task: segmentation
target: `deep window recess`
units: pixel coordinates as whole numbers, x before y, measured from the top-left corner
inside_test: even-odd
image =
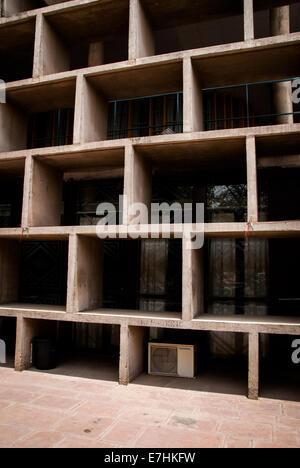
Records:
[[[183,129],[183,124],[182,93],[171,93],[164,95],[158,95],[127,100],[117,100],[109,102],[108,133],[108,139],[114,139],[158,135],[172,133],[181,133]]]
[[[66,109],[60,109],[52,111],[33,114],[30,116],[28,140],[28,148],[37,148],[44,147],[68,145],[73,143],[73,134],[74,112],[74,108],[70,108]]]

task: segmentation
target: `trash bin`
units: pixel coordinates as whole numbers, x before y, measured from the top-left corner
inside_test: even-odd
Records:
[[[56,368],[56,345],[55,340],[47,338],[43,338],[35,337],[32,341],[32,347],[33,357],[32,355],[33,366],[40,370],[48,370]]]

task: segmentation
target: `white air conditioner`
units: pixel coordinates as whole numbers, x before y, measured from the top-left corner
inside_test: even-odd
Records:
[[[150,342],[148,346],[148,373],[152,375],[171,376],[178,377],[191,378],[195,378],[195,361],[196,347],[192,345],[166,344]]]

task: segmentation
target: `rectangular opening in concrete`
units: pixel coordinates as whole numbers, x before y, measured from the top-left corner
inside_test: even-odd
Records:
[[[14,24],[1,25],[0,34],[0,60],[3,65],[1,68],[1,79],[7,82],[11,82],[32,77],[33,71],[34,40],[35,36],[35,18],[30,18]]]
[[[49,59],[47,64],[43,64],[42,74],[44,75],[116,62],[124,61],[128,59],[129,1],[125,0],[119,0],[116,2],[97,2],[93,5],[83,5],[71,10],[62,10],[45,14],[43,26],[45,33],[45,39],[42,45]]]
[[[182,62],[174,62],[163,65],[143,68],[135,68],[124,71],[112,72],[88,77],[84,91],[86,101],[86,105],[82,119],[86,119],[84,124],[88,127],[88,123],[93,115],[97,114],[98,127],[92,132],[87,128],[83,137],[85,142],[121,138],[182,132],[182,103],[183,75]]]
[[[31,361],[27,363],[27,367],[32,366],[32,371],[40,366],[33,349],[32,342],[33,338],[45,338],[53,340],[54,358],[54,368],[46,370],[40,371],[55,375],[66,375],[68,376],[111,381],[118,381],[119,371],[120,339],[120,326],[116,325],[89,323],[83,323],[41,320],[34,320],[26,319],[27,334],[31,336],[31,339],[27,341],[28,345],[31,349]]]
[[[247,376],[248,338],[247,334],[223,332],[207,332],[195,330],[183,330],[159,328],[146,328],[144,336],[143,348],[140,347],[140,356],[143,351],[143,365],[140,369],[140,372],[135,374],[134,384],[181,388],[182,389],[217,393],[240,394],[244,395],[247,394]],[[160,375],[148,375],[148,369],[149,358],[148,353],[148,342],[155,343],[177,345],[190,345],[195,346],[195,374],[194,378],[182,378]],[[167,350],[162,352],[161,356],[157,356],[157,369],[160,370],[159,361],[161,358],[161,369],[167,372],[167,368],[168,358],[170,361],[170,371],[174,372],[174,364],[171,360]]]
[[[148,0],[141,0],[141,5],[139,11],[140,20],[147,40],[148,50],[144,51],[151,55],[159,55],[183,50],[199,48],[240,41],[243,41],[244,36],[243,21],[243,2],[240,0],[234,2],[232,1],[224,3],[218,0],[214,0],[210,2],[197,2],[182,1],[175,5],[173,1],[166,1],[162,3],[154,3]]]
[[[261,334],[260,339],[260,397],[272,399],[294,401],[299,401],[299,389],[300,385],[299,360],[300,336]]]
[[[2,124],[2,133],[3,137],[0,143],[0,151],[4,152],[6,151],[21,150],[33,147],[38,147],[64,145],[73,143],[73,122],[72,111],[64,111],[64,109],[73,109],[75,102],[75,79],[47,84],[19,88],[15,88],[7,91],[7,103],[0,106],[0,121]]]
[[[20,254],[20,264],[14,266],[18,272],[19,282],[17,303],[24,304],[28,304],[62,306],[66,306],[67,286],[68,254],[68,241],[25,241],[21,243]]]
[[[244,139],[204,141],[194,143],[185,143],[173,145],[148,146],[139,146],[135,153],[135,168],[144,167],[144,177],[143,192],[140,196],[140,202],[145,201],[141,198],[147,198],[156,204],[166,203],[170,205],[177,203],[173,207],[169,216],[168,208],[163,212],[161,206],[153,211],[155,218],[164,223],[196,222],[196,203],[203,203],[205,209],[204,218],[205,222],[241,222],[246,220],[247,212],[246,152]],[[188,216],[184,218],[183,214],[184,204],[190,204]]]
[[[283,2],[279,5],[274,2],[269,2],[268,8],[259,0],[254,0],[254,16],[255,38],[260,38],[292,33],[300,31],[300,2],[296,1],[291,2],[287,1]]]
[[[31,197],[30,204],[30,214],[29,225],[34,226],[46,226],[95,225],[106,215],[106,211],[101,214],[97,215],[97,208],[102,203],[110,203],[115,209],[115,224],[122,223],[122,217],[119,213],[119,197],[123,195],[124,187],[124,149],[111,149],[82,153],[68,154],[35,158],[32,171],[32,191],[40,196]],[[50,190],[53,196],[49,199],[48,195]]]
[[[14,160],[2,161],[0,164],[0,228],[7,228],[20,227],[21,225],[23,198],[24,167],[25,163],[25,159]]]
[[[298,307],[299,303],[299,293],[295,277],[300,254],[298,239],[291,238],[281,239],[258,239],[212,238],[205,241],[204,259],[200,258],[199,272],[204,270],[205,294],[205,309],[207,314],[211,315],[232,317],[236,315],[252,316],[299,317]],[[203,277],[199,275],[199,285],[203,281]]]
[[[0,317],[0,367],[8,367],[13,368],[14,366],[15,355],[16,337],[16,318],[12,317]]]
[[[182,306],[182,246],[181,240],[173,239],[169,240],[161,239],[154,240],[150,239],[136,240],[105,240],[84,238],[80,236],[78,242],[77,278],[76,287],[78,287],[78,303],[76,307],[81,311],[92,309],[95,313],[109,310],[134,312],[138,311],[136,316],[142,315],[143,311],[148,312],[181,312]],[[86,268],[86,274],[90,279],[86,288],[79,284],[79,273],[84,266],[87,258],[87,251],[93,260],[93,264]]]

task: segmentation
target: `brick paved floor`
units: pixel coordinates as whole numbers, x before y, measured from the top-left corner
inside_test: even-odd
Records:
[[[159,386],[155,380],[144,385],[143,378],[127,387],[123,387],[112,381],[98,380],[33,372],[16,373],[12,369],[0,367],[0,447],[104,447],[108,448],[125,447],[167,448],[210,447],[300,447],[300,403],[263,399],[256,402],[239,395],[225,395],[195,391],[193,388],[174,388],[174,382],[168,386]]]

